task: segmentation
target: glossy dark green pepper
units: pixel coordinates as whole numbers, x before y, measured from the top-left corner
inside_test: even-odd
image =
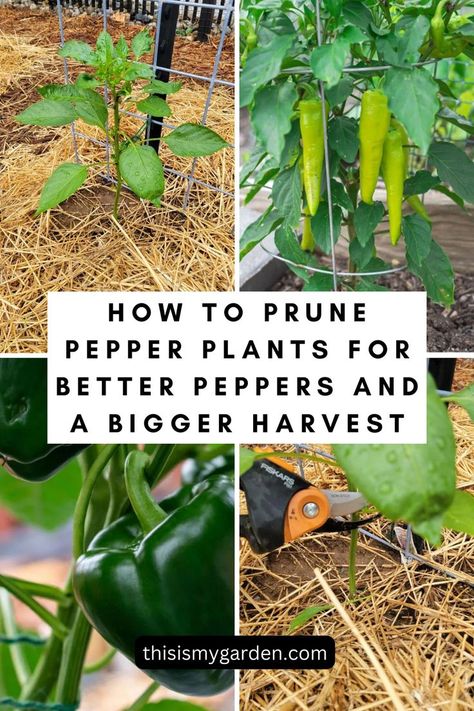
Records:
[[[153,500],[146,478],[147,454],[135,450],[126,458],[125,473],[127,491],[135,512],[121,518],[97,535],[75,565],[74,582],[75,596],[89,621],[107,641],[133,661],[135,639],[142,635],[200,636],[211,635],[232,635],[234,627],[233,561],[234,557],[234,501],[232,480],[225,476],[211,477],[195,487],[192,499],[168,514]],[[233,684],[233,670],[218,670],[156,669],[145,672],[168,688],[181,693],[195,695],[211,695],[220,693]]]
[[[47,445],[47,362],[45,358],[32,358],[0,358],[0,464],[15,476],[32,482],[42,481],[50,477],[81,450],[85,449],[85,445]]]
[[[181,478],[184,485],[192,485],[206,480],[209,476],[220,475],[224,475],[233,477],[234,473],[234,455],[232,453],[218,456],[210,460],[202,462],[197,459],[188,459],[183,463],[181,471]]]

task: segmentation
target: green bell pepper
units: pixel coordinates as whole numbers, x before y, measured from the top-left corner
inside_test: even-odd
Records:
[[[233,559],[234,555],[234,504],[232,479],[226,476],[214,476],[195,486],[191,500],[167,514],[153,498],[145,476],[149,458],[144,452],[134,451],[128,455],[125,465],[125,479],[128,493],[134,512],[117,520],[95,537],[86,552],[76,562],[74,574],[75,595],[86,617],[106,640],[133,661],[135,638],[144,635],[232,635],[234,627]],[[220,693],[233,684],[233,670],[153,669],[145,672],[170,689],[184,694],[209,695]]]
[[[22,479],[34,482],[42,481],[49,478],[69,460],[86,447],[85,445],[47,445],[47,362],[45,358],[1,358],[0,363],[0,464],[12,474]]]
[[[181,477],[183,485],[192,485],[201,482],[214,475],[224,475],[233,477],[234,473],[234,456],[231,452],[230,454],[221,455],[207,461],[200,461],[197,459],[189,459],[184,462],[181,471]]]

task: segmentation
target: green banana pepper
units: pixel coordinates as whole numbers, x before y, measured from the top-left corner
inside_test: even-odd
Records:
[[[125,465],[125,477],[128,493],[134,512],[119,519],[96,536],[85,553],[75,562],[74,587],[76,598],[88,620],[106,640],[133,661],[135,639],[142,635],[232,635],[234,627],[233,559],[234,555],[234,507],[232,478],[225,476],[212,476],[195,486],[191,500],[168,513],[154,501],[146,480],[146,469],[149,459],[144,452],[134,451],[128,455]],[[168,688],[184,694],[209,695],[220,693],[233,684],[233,670],[153,669],[145,672]]]
[[[1,358],[0,363],[0,464],[18,478],[34,482],[47,480],[69,460],[86,447],[85,445],[47,445],[47,362],[45,358]]]

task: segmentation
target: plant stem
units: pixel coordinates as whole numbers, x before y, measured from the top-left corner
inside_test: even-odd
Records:
[[[356,569],[357,544],[358,542],[358,529],[356,528],[351,530],[349,561],[349,589],[351,602],[352,600],[353,602],[357,594]],[[357,521],[359,517],[356,513],[352,515],[352,521]]]
[[[0,623],[3,622],[3,627],[6,635],[11,638],[15,638],[18,634],[9,593],[5,589],[0,589]],[[27,682],[31,672],[23,652],[23,646],[19,644],[13,644],[10,650],[10,655],[16,677],[21,686]]]
[[[116,171],[116,181],[117,179],[113,211],[113,215],[116,220],[119,221],[119,205],[122,182],[122,178],[119,164],[120,150],[120,114],[119,107],[120,99],[115,90],[112,91],[113,101],[114,123],[113,131],[114,145],[113,159]]]
[[[71,632],[64,645],[64,649],[59,672],[56,696],[57,703],[66,704],[73,704],[78,701],[80,684],[84,666],[84,662],[92,630],[91,626],[81,611],[78,608]]]
[[[43,702],[47,700],[51,691],[57,680],[57,674],[61,658],[63,646],[63,641],[52,634],[47,643],[43,653],[29,680],[22,689],[20,699],[24,701],[29,700]],[[69,626],[72,622],[73,617],[76,606],[72,597],[67,597],[72,592],[71,579],[71,573],[64,589],[65,600],[58,605],[57,617],[64,625]]]
[[[2,574],[1,579],[13,583],[30,595],[52,600],[63,601],[67,599],[64,591],[57,587],[38,583]]]
[[[107,666],[113,659],[117,652],[116,648],[110,648],[106,654],[102,658],[95,662],[87,666],[85,666],[83,670],[84,674],[90,674],[95,673],[101,670]]]
[[[147,470],[147,478],[151,487],[154,487],[164,476],[168,471],[166,466],[172,455],[175,445],[164,445],[158,445],[150,460]]]
[[[68,633],[68,628],[52,613],[46,608],[38,602],[28,593],[24,589],[7,577],[0,575],[0,587],[4,588],[38,615],[44,622],[50,626],[55,636],[64,639]]]
[[[112,445],[104,446],[99,455],[90,469],[84,481],[75,509],[73,523],[73,556],[77,559],[82,553],[84,549],[85,533],[85,523],[88,507],[96,481],[109,460],[119,445]]]
[[[128,711],[140,711],[147,703],[156,690],[159,688],[160,684],[156,682],[152,682],[145,690],[140,697],[138,697],[134,703],[128,708]]]

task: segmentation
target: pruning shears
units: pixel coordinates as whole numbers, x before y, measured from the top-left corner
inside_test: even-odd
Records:
[[[272,551],[291,541],[295,540],[308,532],[335,532],[348,531],[366,524],[377,518],[379,514],[355,521],[349,520],[338,520],[339,517],[354,514],[367,506],[367,502],[360,492],[319,489],[300,476],[294,473],[292,465],[277,457],[270,457],[255,460],[251,468],[240,477],[240,487],[246,497],[248,513],[240,516],[240,535],[248,540],[251,547],[256,553],[264,553]]]

